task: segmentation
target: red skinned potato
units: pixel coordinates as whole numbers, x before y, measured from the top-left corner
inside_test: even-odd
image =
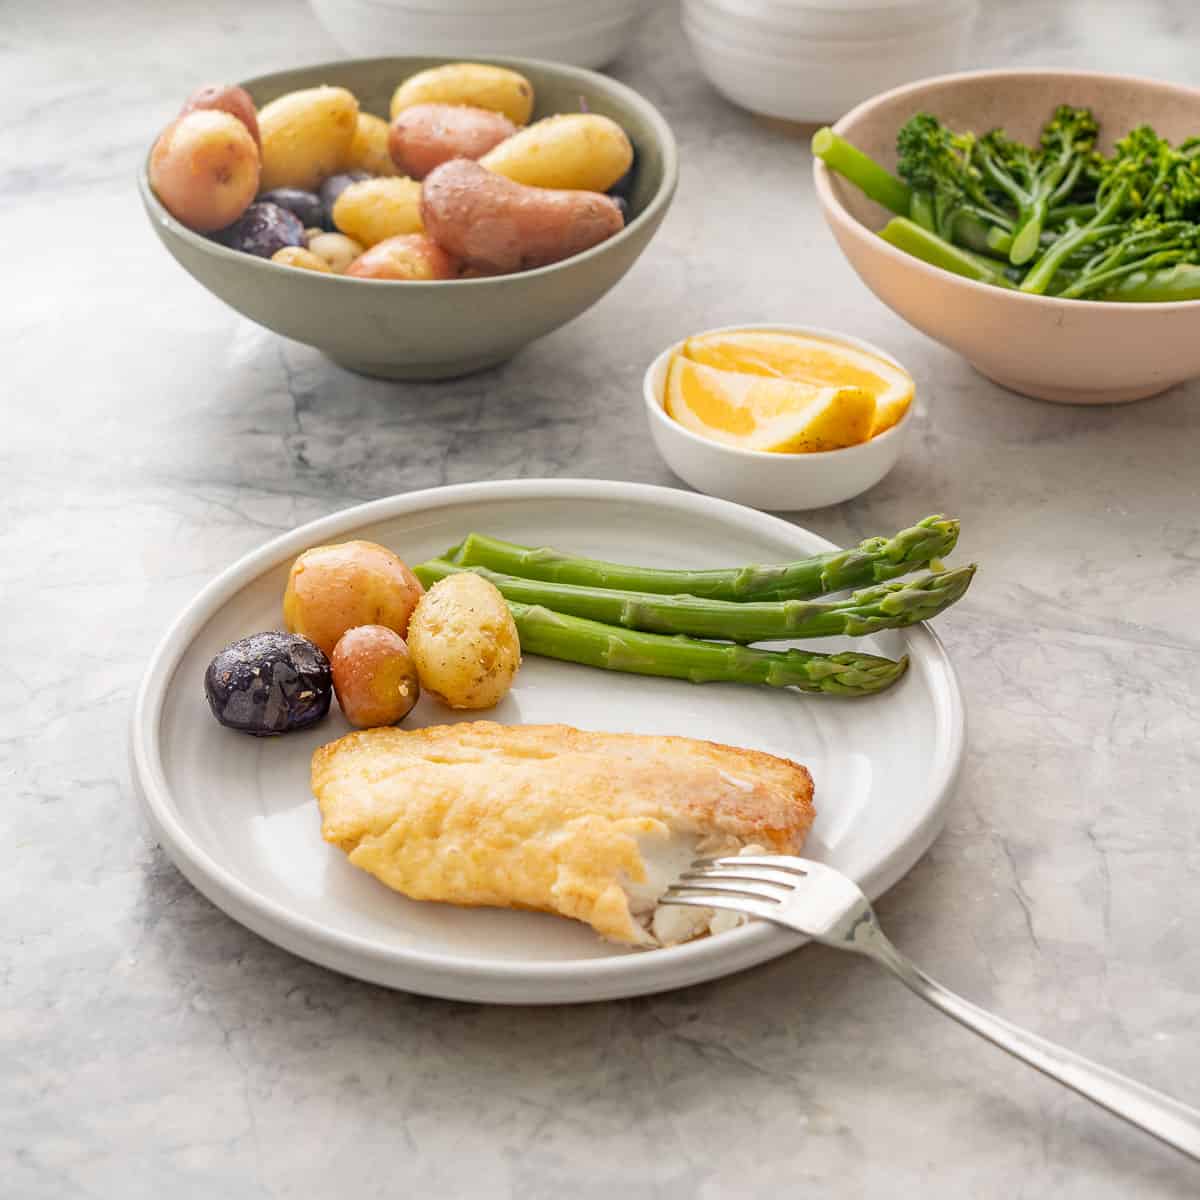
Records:
[[[516,132],[516,126],[504,114],[470,106],[436,103],[415,105],[400,112],[392,123],[389,136],[389,150],[392,160],[403,174],[421,181],[436,167],[454,158],[478,159]]]
[[[171,214],[190,229],[206,233],[221,229],[238,219],[258,192],[260,173],[259,153],[251,134],[241,121],[225,111],[195,110],[175,120],[160,136],[152,149],[149,165],[149,181],[155,193]]]
[[[438,243],[425,234],[411,234],[392,237],[377,243],[354,260],[345,271],[346,276],[368,279],[421,281],[453,279],[458,276],[459,264]]]
[[[334,689],[344,715],[351,724],[366,728],[398,723],[412,710],[420,695],[419,680],[405,641],[392,629],[377,625],[366,625],[349,629],[338,641],[329,659]]]
[[[421,212],[426,232],[467,267],[487,273],[508,273],[557,262],[598,244],[619,231],[624,224],[620,209],[610,197],[592,192],[537,188],[520,184],[491,173],[475,163],[458,158],[435,169],[423,182]]]
[[[261,152],[261,141],[255,105],[249,93],[238,85],[211,84],[202,87],[191,93],[180,112],[180,116],[199,110],[225,111],[244,123]]]

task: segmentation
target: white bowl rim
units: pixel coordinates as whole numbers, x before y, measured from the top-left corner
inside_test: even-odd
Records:
[[[906,51],[919,51],[958,36],[969,27],[974,17],[946,22],[938,27],[893,32],[883,36],[785,34],[771,35],[773,50],[751,49],[744,44],[718,38],[717,34],[703,23],[708,19],[686,11],[681,16],[680,24],[687,36],[711,52],[760,64],[768,64],[781,70],[794,69],[802,57],[826,63],[830,52],[880,50],[900,48]],[[796,49],[778,49],[784,41],[794,41]]]
[[[371,6],[406,11],[410,13],[422,13],[453,17],[458,16],[467,21],[474,18],[502,15],[507,18],[510,14],[510,0],[494,0],[490,3],[485,2],[481,7],[459,8],[454,11],[446,11],[451,7],[442,0],[393,0],[358,0]],[[519,14],[556,9],[590,12],[596,8],[596,0],[521,0],[521,6],[511,10]],[[623,10],[629,14],[628,20],[640,8],[647,4],[647,0],[608,0],[609,11]],[[909,0],[899,0],[903,4]]]
[[[1105,311],[1122,312],[1139,311],[1150,312],[1187,311],[1195,313],[1200,307],[1200,300],[1141,302],[1067,299],[998,288],[933,266],[892,246],[852,215],[843,205],[833,189],[831,171],[822,160],[813,156],[814,178],[817,194],[829,221],[838,223],[858,236],[867,235],[879,243],[876,249],[931,281],[948,281],[991,296],[1007,296],[1057,312],[1076,310],[1082,305]],[[832,126],[833,132],[842,133],[847,124],[879,104],[910,94],[917,94],[932,86],[974,79],[1015,79],[1060,78],[1127,82],[1151,89],[1191,94],[1200,106],[1200,88],[1124,73],[1046,67],[1032,68],[970,70],[928,77],[878,93],[852,108]]]
[[[749,15],[751,11],[761,11],[765,9],[783,9],[842,14],[848,11],[864,15],[914,8],[923,8],[929,11],[944,10],[960,6],[978,5],[981,0],[787,0],[782,5],[776,0],[764,0],[760,3],[739,4],[734,0],[683,0],[684,7],[689,7],[698,2],[717,8],[732,15]]]
[[[643,377],[643,398],[654,422],[687,440],[711,450],[715,448],[734,457],[750,461],[793,462],[804,460],[828,460],[833,457],[878,452],[873,448],[899,437],[909,421],[916,406],[915,381],[913,398],[900,418],[892,427],[862,443],[825,451],[795,452],[760,451],[733,446],[704,437],[687,428],[666,413],[664,397],[656,390],[653,380],[660,367],[689,340],[714,334],[740,332],[782,332],[816,337],[852,346],[883,359],[908,374],[907,369],[891,354],[870,342],[842,332],[821,327],[786,323],[743,323],[704,330],[681,339],[666,348],[651,362]]]
[[[303,274],[318,286],[337,287],[368,285],[379,287],[402,287],[413,293],[418,289],[486,288],[545,275],[597,257],[627,237],[629,230],[645,219],[666,210],[678,185],[678,151],[672,129],[654,104],[629,86],[604,73],[545,59],[487,54],[475,56],[429,55],[388,55],[359,58],[346,58],[274,71],[239,81],[238,86],[244,87],[278,75],[302,71],[320,72],[356,65],[398,59],[415,59],[439,65],[464,61],[480,62],[519,70],[523,68],[547,69],[586,84],[598,80],[640,110],[653,128],[663,159],[662,181],[641,212],[608,239],[558,262],[527,270],[479,278],[420,281],[365,279],[305,270]],[[153,142],[138,167],[138,188],[149,217],[198,249],[255,269],[297,274],[297,269],[227,247],[185,226],[168,211],[151,188],[147,172]]]

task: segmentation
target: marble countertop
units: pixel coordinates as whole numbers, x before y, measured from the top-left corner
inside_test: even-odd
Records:
[[[937,509],[959,514],[982,574],[957,616],[940,627],[962,678],[970,719],[969,754],[943,837],[879,908],[896,941],[934,974],[985,1005],[1181,1098],[1200,1103],[1200,853],[1200,647],[1194,619],[1200,594],[1200,382],[1128,408],[1074,410],[1004,394],[879,305],[840,258],[815,209],[806,144],[723,103],[698,75],[667,4],[613,70],[660,106],[680,137],[683,179],[666,225],[627,279],[585,316],[496,372],[441,386],[395,385],[358,378],[236,317],[172,263],[146,226],[132,183],[140,154],[192,84],[336,57],[335,47],[297,0],[82,4],[11,8],[0,50],[7,91],[0,183],[6,209],[0,594],[3,598],[0,763],[0,1191],[14,1200],[438,1196],[660,1200],[775,1195],[1090,1200],[1195,1196],[1200,1178],[1184,1161],[935,1015],[867,963],[815,947],[722,982],[637,1001],[543,1010],[474,1007],[391,993],[296,960],[238,926],[191,889],[149,837],[130,794],[123,757],[130,702],[150,648],[174,613],[221,567],[280,531],[362,499],[449,482],[541,475],[622,478],[677,486],[646,439],[637,397],[644,364],[667,342],[696,328],[760,320],[816,322],[880,342],[913,368],[921,399],[916,438],[894,474],[862,499],[806,517],[809,526],[842,544]],[[1120,69],[1195,83],[1200,14],[1182,0],[1124,3],[990,5],[977,40],[979,66],[1027,62]]]

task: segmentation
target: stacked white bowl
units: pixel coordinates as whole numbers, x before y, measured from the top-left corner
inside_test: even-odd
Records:
[[[587,68],[598,68],[612,61],[626,46],[650,0],[309,0],[318,19],[347,54],[358,56],[409,55],[508,55],[549,59]]]
[[[867,97],[925,76],[952,72],[965,66],[978,0],[682,0],[682,25],[703,72],[720,93],[740,106],[765,115],[799,122],[826,122],[834,120]]]

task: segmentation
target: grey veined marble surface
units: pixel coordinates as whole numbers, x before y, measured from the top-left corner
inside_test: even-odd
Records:
[[[138,158],[193,85],[336,56],[305,5],[281,0],[7,6],[0,43],[4,252],[0,675],[0,1194],[18,1200],[300,1197],[702,1198],[771,1196],[1103,1200],[1200,1195],[1197,1169],[936,1016],[868,964],[813,947],[739,977],[652,999],[556,1010],[488,1009],[397,995],[307,965],[246,932],[194,892],[146,835],[124,776],[129,703],[150,648],[174,613],[219,569],[274,534],[358,500],[448,482],[536,475],[607,477],[673,484],[644,434],[637,390],[645,364],[666,342],[700,327],[770,319],[832,325],[880,342],[913,368],[921,399],[918,435],[896,472],[864,498],[806,519],[820,533],[844,543],[938,509],[960,514],[982,573],[962,609],[942,626],[970,707],[969,754],[944,836],[879,909],[898,942],[933,973],[987,1006],[1175,1095],[1200,1103],[1200,639],[1200,384],[1122,409],[1070,410],[1007,396],[883,309],[843,263],[815,211],[805,144],[723,103],[697,73],[668,4],[613,70],[661,106],[682,143],[682,186],[663,230],[629,277],[587,315],[497,372],[445,386],[400,386],[360,379],[235,317],[173,264],[145,225],[132,184]],[[1094,66],[1197,82],[1200,15],[1189,3],[1021,3],[990,6],[977,39],[977,62]]]

